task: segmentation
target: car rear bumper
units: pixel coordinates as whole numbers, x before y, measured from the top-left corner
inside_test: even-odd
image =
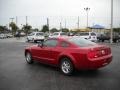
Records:
[[[77,63],[76,67],[75,65],[76,69],[81,70],[92,70],[101,68],[107,66],[112,60],[112,55],[107,55],[109,56],[100,57],[102,58],[97,58],[92,60],[88,59],[89,60],[84,60],[84,62],[82,63],[78,62],[80,63]]]
[[[112,56],[110,57],[104,58],[99,60],[89,61],[88,65],[89,69],[96,69],[101,68],[108,65],[112,60]]]

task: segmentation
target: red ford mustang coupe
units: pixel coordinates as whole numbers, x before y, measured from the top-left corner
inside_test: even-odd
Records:
[[[73,73],[74,70],[95,70],[105,66],[109,64],[112,60],[112,55],[110,47],[105,45],[100,45],[82,38],[78,38],[72,37],[74,38],[51,38],[43,42],[38,44],[39,45],[34,45],[25,49],[25,55],[27,63],[31,64],[36,60],[42,63],[47,64],[48,64],[60,67],[60,69],[65,75],[69,75]]]

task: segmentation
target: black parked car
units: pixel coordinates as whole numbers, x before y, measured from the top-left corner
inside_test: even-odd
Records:
[[[97,35],[97,39],[100,43],[100,41],[104,42],[105,40],[109,40],[110,42],[110,33],[105,33],[107,34],[99,34]],[[115,43],[120,40],[120,35],[118,33],[114,32],[113,33],[113,42]]]
[[[106,40],[110,40],[110,37],[108,35],[104,34],[97,34],[97,40],[100,42],[104,42]]]

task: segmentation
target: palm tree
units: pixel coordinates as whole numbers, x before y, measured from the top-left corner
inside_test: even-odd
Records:
[[[22,28],[26,34],[27,35],[30,31],[32,28],[32,26],[27,24],[25,26],[24,24]]]
[[[3,33],[5,29],[4,26],[0,26],[0,32],[2,32]]]
[[[17,33],[18,27],[14,22],[12,22],[8,25],[10,26],[12,30],[12,34],[15,35],[16,31]]]

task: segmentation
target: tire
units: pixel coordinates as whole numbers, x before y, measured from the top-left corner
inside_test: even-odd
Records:
[[[37,43],[37,40],[34,40],[34,43]]]
[[[72,62],[71,63],[70,59],[66,58],[62,58],[60,64],[60,68],[61,72],[65,75],[72,75],[72,72],[73,74],[74,68]]]
[[[103,38],[102,41],[103,42],[104,42]]]
[[[33,62],[32,55],[28,52],[27,51],[25,55],[26,61],[28,64],[32,64]]]
[[[115,43],[118,41],[116,39],[112,41]]]
[[[26,38],[26,42],[30,42],[29,38]]]

